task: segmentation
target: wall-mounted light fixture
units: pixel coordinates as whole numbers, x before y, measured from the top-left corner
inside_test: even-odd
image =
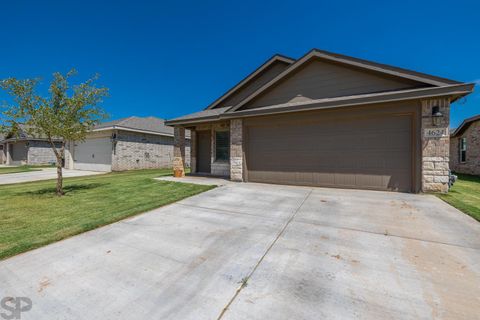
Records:
[[[433,106],[432,109],[432,124],[435,126],[439,126],[441,123],[443,117],[443,113],[440,111],[440,107],[438,106]]]

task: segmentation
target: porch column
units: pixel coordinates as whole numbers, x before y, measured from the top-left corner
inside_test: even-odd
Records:
[[[447,192],[448,188],[449,174],[448,175],[449,165],[449,149],[450,145],[449,130],[450,106],[450,102],[448,98],[440,98],[436,99],[431,99],[422,101],[421,139],[422,143],[422,192]],[[443,115],[435,120],[432,114],[436,111],[431,109],[436,108]]]
[[[174,152],[173,165],[174,177],[185,177],[185,128],[176,126],[174,129]]]
[[[6,146],[5,144],[1,144],[0,146],[2,147],[0,159],[0,164],[5,164],[6,162]]]
[[[10,165],[11,163],[10,145],[9,143],[6,143],[5,148],[6,161],[6,165]]]
[[[234,119],[230,121],[230,179],[234,181],[243,182],[243,119]]]

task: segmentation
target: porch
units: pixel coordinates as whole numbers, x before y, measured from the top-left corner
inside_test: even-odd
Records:
[[[185,176],[186,153],[185,152],[185,129],[191,130],[191,145],[190,160],[191,174],[196,175],[215,176],[228,178],[233,181],[243,181],[243,124],[241,119],[232,119],[232,120],[220,122],[204,123],[188,127],[176,126],[174,132],[174,152],[173,167],[175,176],[180,177]]]

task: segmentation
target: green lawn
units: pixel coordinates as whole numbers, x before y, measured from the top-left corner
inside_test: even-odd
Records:
[[[65,180],[65,187],[66,195],[60,198],[54,195],[55,180],[42,181],[11,185],[0,186],[0,259],[11,256],[111,223],[142,212],[168,204],[213,188],[212,186],[206,186],[154,180],[153,178],[163,175],[171,174],[171,170],[142,170],[85,177],[69,178]]]
[[[480,222],[480,177],[476,176],[465,175],[459,174],[458,179],[450,190],[447,194],[437,194],[440,198],[458,209],[471,216]]]
[[[50,167],[54,167],[52,166],[32,166],[24,165],[22,166],[2,167],[0,167],[0,174],[18,173],[22,172],[37,171],[41,170],[41,168]]]

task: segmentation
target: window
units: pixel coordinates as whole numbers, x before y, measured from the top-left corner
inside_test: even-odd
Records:
[[[459,149],[459,154],[460,162],[466,162],[466,155],[467,143],[466,138],[460,138]]]
[[[215,159],[219,161],[228,161],[229,159],[230,143],[230,139],[229,132],[227,131],[219,131],[215,133]]]

